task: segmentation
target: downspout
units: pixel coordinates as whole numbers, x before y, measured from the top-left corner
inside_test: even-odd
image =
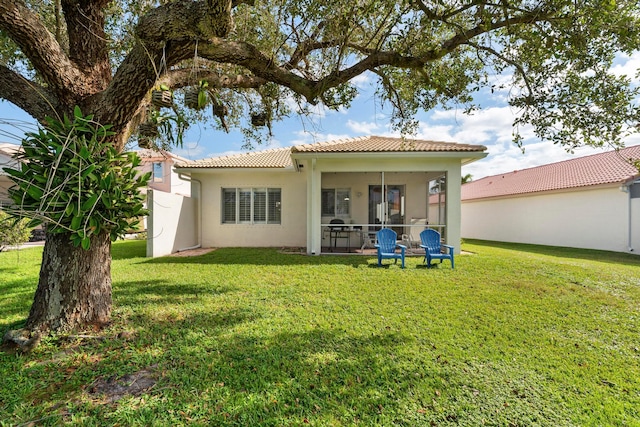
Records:
[[[200,248],[202,244],[202,215],[201,208],[202,186],[201,181],[193,178],[182,173],[178,173],[178,177],[182,180],[192,183],[196,182],[198,189],[198,200],[196,208],[196,212],[198,216],[198,223],[197,244],[193,246],[178,249],[178,252],[194,249]]]
[[[385,173],[383,170],[381,173],[381,182],[382,186],[381,187],[382,203],[381,216],[382,216],[381,220],[382,228],[386,228],[386,220],[388,211],[387,210],[387,194],[385,184]]]
[[[634,249],[632,245],[633,241],[632,240],[632,196],[631,185],[627,185],[629,186],[626,186],[626,191],[628,195],[628,251],[633,253]]]

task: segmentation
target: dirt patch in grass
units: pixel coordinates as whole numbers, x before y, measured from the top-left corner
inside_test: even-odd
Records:
[[[88,390],[89,394],[102,398],[109,403],[115,402],[126,396],[137,396],[142,394],[152,388],[157,382],[156,376],[152,368],[147,368],[132,374],[126,375],[119,378],[114,377],[104,378],[100,378],[95,381]]]
[[[170,256],[177,257],[181,257],[198,256],[206,254],[215,250],[217,249],[215,248],[196,248],[198,249],[193,249],[177,252],[170,255]]]
[[[306,254],[306,248],[300,247],[282,247],[279,251],[280,253],[287,254]]]

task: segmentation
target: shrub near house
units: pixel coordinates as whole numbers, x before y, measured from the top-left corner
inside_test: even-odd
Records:
[[[13,246],[18,246],[28,241],[33,228],[27,227],[28,219],[17,220],[4,212],[0,211],[0,252],[7,250],[8,247]]]

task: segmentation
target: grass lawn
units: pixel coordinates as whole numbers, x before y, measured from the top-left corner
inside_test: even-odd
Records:
[[[462,248],[474,254],[457,257],[455,271],[447,263],[430,270],[419,268],[421,259],[409,258],[405,271],[395,265],[377,269],[374,257],[283,254],[271,249],[222,249],[197,257],[144,258],[145,242],[117,242],[113,248],[114,313],[112,326],[101,333],[105,340],[60,337],[47,339],[31,354],[0,353],[0,425],[81,425],[358,426],[640,426],[640,257],[622,254],[469,241]],[[37,281],[41,248],[0,254],[0,333],[20,326],[27,316]]]

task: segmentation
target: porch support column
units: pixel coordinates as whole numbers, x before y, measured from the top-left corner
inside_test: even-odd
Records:
[[[311,168],[307,182],[307,210],[308,214],[307,229],[307,254],[312,255],[319,255],[321,252],[322,237],[321,222],[321,172],[317,169],[316,158],[312,158],[310,162]]]
[[[447,185],[446,192],[446,240],[447,244],[455,246],[455,254],[460,254],[461,234],[461,168],[459,164],[457,167],[448,168],[446,180]]]

